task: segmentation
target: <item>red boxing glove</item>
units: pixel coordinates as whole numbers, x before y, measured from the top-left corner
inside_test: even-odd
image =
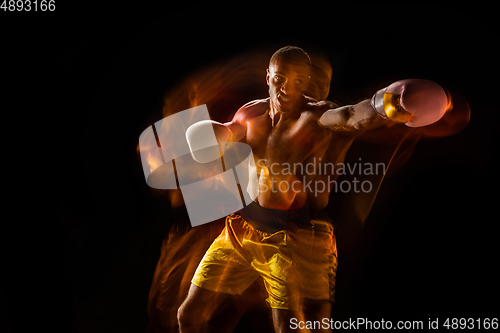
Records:
[[[451,102],[446,92],[441,86],[434,82],[428,80],[418,79],[408,79],[395,82],[387,87],[380,90],[372,96],[371,105],[383,118],[389,119],[395,122],[403,123],[410,127],[422,127],[436,122],[444,116]]]

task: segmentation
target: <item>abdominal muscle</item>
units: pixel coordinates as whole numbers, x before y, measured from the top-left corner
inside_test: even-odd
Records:
[[[314,189],[314,177],[308,176],[298,176],[284,172],[280,173],[276,165],[272,169],[271,173],[269,169],[262,161],[258,161],[257,166],[250,166],[250,180],[247,190],[253,200],[263,207],[272,209],[285,210],[297,209],[303,206],[307,200],[313,210],[318,210],[324,208],[328,202],[328,197],[329,191],[327,190],[323,193],[310,193],[310,188]],[[306,185],[309,184],[309,188]]]

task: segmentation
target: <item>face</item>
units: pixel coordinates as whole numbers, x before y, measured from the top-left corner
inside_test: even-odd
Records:
[[[268,67],[266,80],[269,86],[269,92],[271,103],[278,112],[289,112],[297,109],[302,102],[303,95],[307,88],[309,80],[310,69],[308,64],[300,61],[286,60],[279,58]]]

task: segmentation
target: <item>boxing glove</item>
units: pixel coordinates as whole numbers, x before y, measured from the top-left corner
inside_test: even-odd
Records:
[[[193,159],[199,163],[207,163],[215,160],[221,158],[225,150],[229,148],[230,142],[232,138],[232,132],[228,127],[220,123],[210,120],[204,120],[191,125],[186,131],[186,139]]]
[[[432,124],[442,118],[451,104],[449,96],[441,86],[432,81],[420,79],[408,79],[396,82],[376,92],[371,99],[371,105],[377,112],[381,116],[392,121],[405,124],[410,127],[420,127]]]

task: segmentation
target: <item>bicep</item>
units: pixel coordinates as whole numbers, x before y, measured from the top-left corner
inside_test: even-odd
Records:
[[[334,109],[330,109],[323,113],[319,120],[319,124],[324,127],[334,130],[339,131],[344,131],[349,130],[345,127],[350,116],[350,108],[353,106],[344,106]]]

